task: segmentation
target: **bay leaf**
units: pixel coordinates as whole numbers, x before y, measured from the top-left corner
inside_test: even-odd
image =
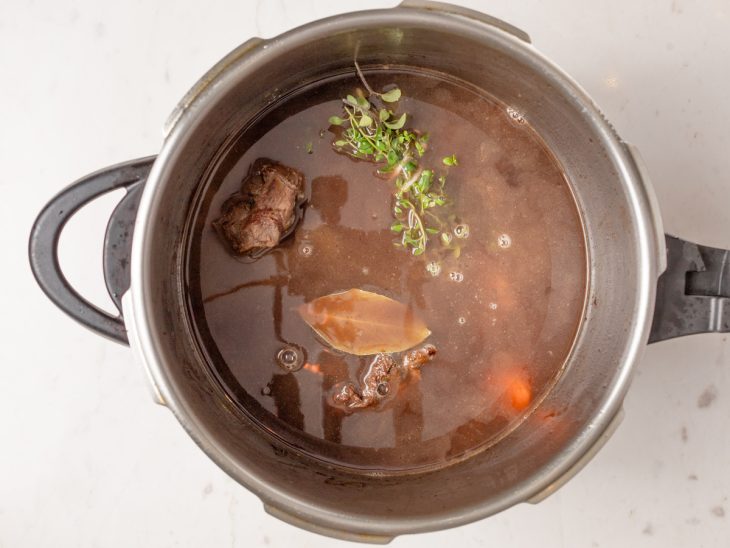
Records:
[[[300,306],[298,311],[305,322],[329,344],[336,349],[356,355],[370,355],[380,353],[398,352],[407,350],[421,342],[430,335],[430,331],[411,307],[379,294],[358,289],[350,290],[321,297]]]

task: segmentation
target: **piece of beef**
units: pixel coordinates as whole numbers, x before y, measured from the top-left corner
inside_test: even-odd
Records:
[[[360,391],[355,388],[354,384],[350,383],[345,384],[338,393],[335,394],[334,399],[336,403],[342,404],[349,408],[359,408],[369,406],[388,393],[389,388],[387,383],[392,373],[397,369],[397,365],[394,359],[388,354],[378,354],[374,359],[363,379],[363,385]]]
[[[243,181],[240,190],[224,202],[221,208],[221,216],[214,222],[214,226],[235,252],[241,255],[256,255],[274,247],[290,232],[297,220],[295,209],[304,197],[304,176],[299,171],[271,160],[260,158],[253,162],[246,177]]]
[[[427,344],[420,348],[407,351],[402,362],[402,367],[405,373],[412,369],[419,369],[424,364],[430,361],[434,357],[437,352],[436,347],[431,344]]]
[[[364,408],[375,404],[388,395],[391,389],[391,382],[396,374],[400,373],[401,378],[405,378],[412,370],[416,370],[433,358],[437,351],[434,345],[428,344],[420,348],[407,351],[399,364],[390,354],[380,354],[376,355],[363,378],[360,390],[352,383],[345,383],[334,395],[334,402],[349,409]]]

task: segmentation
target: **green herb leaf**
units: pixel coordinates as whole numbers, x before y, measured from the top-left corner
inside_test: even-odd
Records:
[[[384,122],[384,125],[390,129],[395,130],[397,130],[403,128],[406,122],[407,117],[407,113],[403,113],[397,121],[390,123],[392,122]]]
[[[360,142],[359,145],[358,150],[363,153],[366,154],[372,154],[373,150],[372,146],[369,143],[365,142]]]
[[[337,136],[333,146],[340,152],[354,158],[376,163],[378,174],[387,175],[394,185],[393,222],[390,230],[399,235],[396,245],[409,249],[414,256],[419,256],[426,252],[430,238],[440,239],[444,248],[435,252],[442,254],[449,250],[458,256],[462,244],[452,243],[452,233],[457,217],[452,213],[442,213],[438,208],[451,204],[444,192],[446,178],[442,175],[438,177],[438,183],[434,184],[436,177],[434,171],[421,164],[421,159],[426,153],[430,134],[404,128],[409,117],[406,112],[396,115],[388,108],[375,108],[367,98],[374,96],[386,103],[394,103],[402,97],[399,87],[378,94],[366,83],[363,74],[357,71],[368,94],[358,89],[356,94],[348,94],[343,101],[342,110],[345,115],[329,117],[330,125],[339,126],[340,130],[329,129]],[[445,166],[459,165],[454,154],[441,160]],[[311,152],[312,146],[308,142],[306,151]]]
[[[432,170],[424,169],[422,172],[418,182],[419,188],[422,193],[426,193],[430,188],[433,178],[434,174]]]
[[[398,88],[394,88],[384,93],[380,94],[380,98],[384,101],[388,103],[392,103],[398,101],[401,96],[401,90]]]
[[[456,158],[455,154],[451,154],[453,155],[445,157],[442,160],[443,164],[447,166],[457,166],[458,164],[457,158]]]
[[[387,161],[389,165],[393,165],[397,163],[398,161],[398,156],[397,152],[391,149],[387,154]]]
[[[307,142],[309,143],[306,143],[305,149],[307,153],[308,154],[312,154],[313,150],[313,145],[311,141]]]

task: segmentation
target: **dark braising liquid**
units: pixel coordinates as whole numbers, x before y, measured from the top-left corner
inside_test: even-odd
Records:
[[[323,81],[281,101],[242,134],[214,165],[198,206],[188,258],[191,317],[212,370],[236,403],[270,432],[310,455],[331,463],[371,471],[392,471],[441,466],[489,444],[508,431],[543,397],[557,378],[573,343],[584,304],[586,273],[584,236],[576,204],[559,165],[530,126],[489,97],[451,80],[413,71],[391,69],[367,74],[375,90],[395,82],[404,93],[397,110],[409,113],[408,127],[430,132],[429,148],[421,162],[445,171],[441,158],[456,153],[460,165],[448,169],[447,191],[461,220],[469,225],[469,235],[460,257],[444,259],[437,277],[426,271],[427,257],[415,257],[392,244],[392,182],[374,177],[375,165],[350,159],[332,150],[332,134],[326,132],[328,116],[342,112],[340,99],[360,85],[354,74]],[[348,381],[358,384],[373,357],[348,355],[329,348],[299,316],[296,308],[319,297],[353,288],[376,292],[413,307],[432,333],[426,341],[438,349],[435,359],[400,385],[398,395],[378,405],[349,412],[332,404],[333,387]],[[303,217],[295,232],[256,262],[235,257],[212,227],[226,198],[238,190],[252,162],[263,156],[301,171],[306,177],[306,202]],[[290,344],[304,349],[304,367],[292,373],[281,366],[281,350]]]

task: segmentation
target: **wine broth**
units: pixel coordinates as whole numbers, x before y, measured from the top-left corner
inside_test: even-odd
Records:
[[[197,206],[188,256],[190,316],[211,369],[233,401],[266,430],[302,452],[332,464],[368,471],[387,472],[440,467],[487,446],[512,429],[544,396],[557,379],[572,346],[584,306],[586,286],[586,250],[580,215],[563,171],[534,130],[520,116],[484,93],[446,77],[410,70],[393,68],[365,73],[372,89],[395,84],[403,91],[396,112],[408,112],[407,126],[429,133],[428,148],[421,161],[448,175],[445,190],[467,233],[459,256],[444,254],[435,261],[429,252],[417,257],[393,243],[393,181],[375,175],[376,165],[335,152],[328,117],[342,113],[342,98],[362,85],[354,73],[325,80],[282,99],[250,126],[221,155],[211,170]],[[376,405],[350,411],[333,403],[334,391],[345,383],[359,384],[374,357],[347,354],[329,347],[296,311],[316,298],[355,288],[384,295],[411,307],[432,333],[425,341],[438,349],[434,358],[399,384],[396,392]],[[237,258],[212,226],[225,200],[239,189],[254,160],[265,157],[300,171],[305,176],[305,199],[297,227],[273,249],[256,260]],[[456,154],[458,166],[444,166],[442,158]],[[285,354],[292,347],[301,355]]]

